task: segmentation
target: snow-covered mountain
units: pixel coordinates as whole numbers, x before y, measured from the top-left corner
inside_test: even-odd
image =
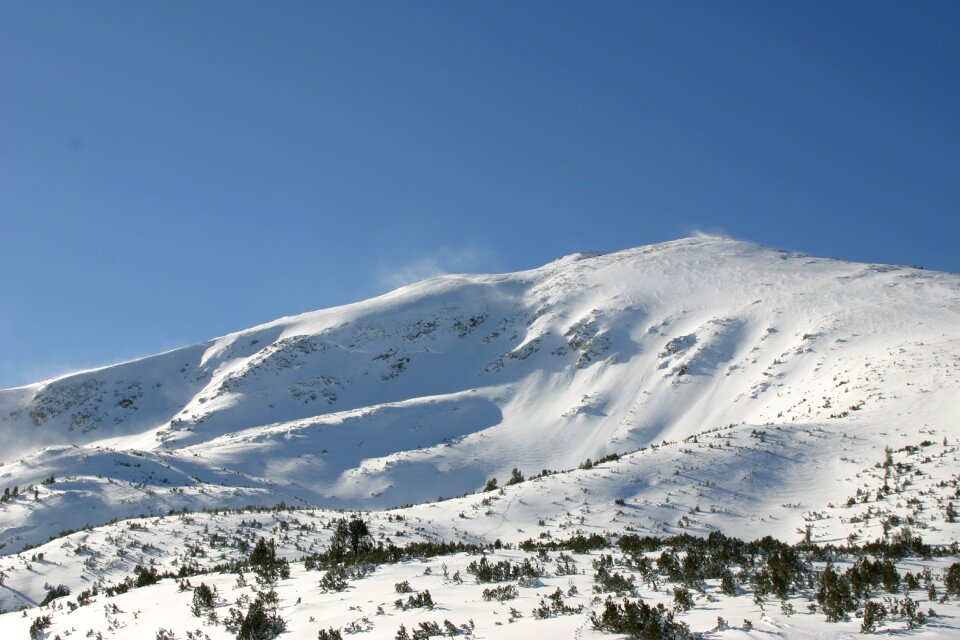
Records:
[[[617,631],[615,594],[655,604],[662,638],[852,637],[869,629],[921,637],[953,637],[960,628],[960,529],[954,503],[960,506],[960,276],[898,266],[858,264],[778,251],[728,239],[698,237],[603,255],[572,255],[531,271],[502,275],[441,277],[355,304],[296,316],[148,358],[0,392],[0,637],[235,638],[262,596],[292,637],[410,638],[463,638],[606,637]],[[464,543],[433,558],[423,545],[393,560],[354,564],[336,580],[336,563],[318,584],[317,566],[344,511],[357,511],[378,544]],[[808,543],[848,546],[825,553],[842,572],[894,557],[895,576],[834,601],[825,596],[830,568]],[[708,551],[677,548],[715,531],[747,540],[770,536],[794,544],[796,579],[774,598],[768,582],[785,566],[770,538],[750,556],[730,557],[727,539],[710,535]],[[274,540],[278,554],[292,561],[290,576],[266,585],[253,577],[250,550],[260,537]],[[478,553],[534,574],[495,579],[495,590],[477,572]],[[932,559],[864,543],[910,543],[918,536],[937,550]],[[647,536],[640,553],[621,544],[630,535]],[[217,590],[198,610],[199,581]],[[717,552],[726,580],[710,562],[687,562]],[[228,508],[281,504],[296,507],[237,511]],[[183,576],[154,583],[150,571]],[[439,610],[421,599],[432,591]]]
[[[698,237],[606,254],[568,256],[537,269],[512,274],[445,276],[405,287],[371,300],[291,317],[156,356],[0,392],[0,486],[20,493],[0,505],[0,543],[5,554],[45,540],[60,531],[120,518],[211,506],[277,503],[374,510],[476,492],[493,476],[503,484],[515,467],[526,475],[575,468],[586,460],[667,443],[620,460],[617,472],[586,474],[590,492],[660,501],[680,467],[683,483],[744,495],[737,518],[724,514],[725,502],[702,525],[740,532],[753,526],[751,518],[772,517],[780,534],[803,526],[802,515],[848,497],[864,483],[852,476],[882,458],[885,446],[955,443],[960,431],[960,276],[906,267],[853,263],[773,250],[728,238]],[[713,432],[724,447],[709,448],[683,463],[684,439]],[[675,523],[679,514],[655,505],[642,514],[648,524]],[[511,536],[483,523],[471,534]],[[530,517],[542,506],[531,495]]]

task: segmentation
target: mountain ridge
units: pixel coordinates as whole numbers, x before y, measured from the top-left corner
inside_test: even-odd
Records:
[[[505,477],[513,466],[529,473],[574,468],[583,461],[686,438],[729,425],[842,428],[871,442],[891,426],[890,411],[917,417],[946,438],[957,435],[947,416],[954,410],[960,347],[960,276],[905,267],[843,262],[715,237],[697,237],[603,254],[571,254],[538,268],[510,274],[442,276],[352,304],[286,317],[165,353],[0,392],[1,476],[10,485],[36,485],[49,475],[65,479],[43,489],[43,510],[17,500],[0,510],[0,543],[10,550],[41,541],[70,521],[65,513],[79,504],[100,504],[104,520],[215,504],[286,503],[343,508],[378,509],[477,491],[491,476]]]

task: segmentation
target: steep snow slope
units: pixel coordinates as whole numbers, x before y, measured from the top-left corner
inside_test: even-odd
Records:
[[[793,535],[814,520],[821,534],[841,538],[856,531],[846,522],[831,529],[828,504],[877,487],[869,471],[885,451],[933,441],[945,465],[934,475],[949,488],[924,498],[936,509],[958,480],[946,462],[960,432],[956,419],[960,405],[960,276],[895,266],[858,264],[782,252],[728,239],[693,238],[603,255],[573,255],[532,271],[494,276],[450,276],[422,282],[367,301],[288,318],[166,354],[0,392],[0,487],[32,489],[0,504],[0,543],[5,554],[81,525],[184,508],[278,502],[352,508],[382,508],[475,492],[493,475],[503,482],[515,466],[526,473],[574,468],[586,459],[664,443],[597,469],[550,477],[510,488],[517,498],[499,507],[479,506],[479,495],[447,504],[432,520],[440,532],[477,538],[523,538],[514,532],[542,519],[557,526],[574,518],[596,526],[665,527],[685,515],[704,531],[719,527],[741,534],[762,524]],[[563,503],[571,494],[591,512],[604,511],[603,525]],[[614,498],[633,500],[630,516],[617,514],[610,504]],[[435,504],[413,508],[428,519]],[[946,542],[957,537],[948,526],[940,531]]]

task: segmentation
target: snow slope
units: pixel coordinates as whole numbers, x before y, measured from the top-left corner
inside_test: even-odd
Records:
[[[858,490],[876,493],[874,467],[885,451],[931,442],[930,471],[907,485],[946,483],[916,500],[940,511],[957,482],[951,455],[960,433],[960,276],[897,266],[859,264],[778,251],[728,239],[698,237],[602,255],[572,255],[535,270],[501,275],[440,277],[358,303],[287,318],[156,356],[0,392],[0,486],[20,493],[0,504],[0,545],[7,554],[81,526],[187,508],[284,503],[350,509],[381,509],[409,504],[442,535],[512,539],[541,519],[549,528],[579,519],[594,526],[651,528],[688,526],[740,535],[762,526],[789,538],[809,525],[823,539],[868,534],[877,522],[853,526],[836,509]],[[420,504],[479,491],[491,476],[504,482],[514,467],[526,474],[576,468],[583,460],[654,446],[614,462],[511,487],[503,508],[480,506],[481,495],[438,504]],[[941,523],[929,534],[945,542],[957,539],[953,527]],[[614,498],[633,504],[625,514],[612,507]],[[572,496],[582,514],[563,502]]]
[[[115,584],[130,575],[137,564],[168,570],[183,566],[205,568],[240,556],[238,541],[251,547],[259,537],[276,539],[281,552],[292,560],[325,547],[330,537],[329,524],[337,514],[309,511],[244,514],[191,514],[136,520],[75,534],[26,554],[0,559],[0,569],[8,576],[4,590],[37,596],[22,602],[30,608],[0,615],[0,635],[5,638],[27,638],[30,625],[41,616],[50,616],[51,624],[44,637],[235,639],[222,625],[229,609],[236,601],[253,597],[256,581],[249,569],[242,580],[233,572],[192,575],[183,589],[174,578],[111,597],[103,594],[103,584]],[[464,639],[612,638],[590,625],[590,615],[608,594],[597,591],[593,565],[604,552],[617,558],[617,570],[635,580],[637,595],[649,604],[673,605],[674,593],[670,585],[653,585],[623,563],[623,554],[613,551],[526,553],[515,548],[485,552],[490,563],[528,560],[542,567],[544,575],[536,580],[481,585],[468,571],[469,563],[478,561],[478,555],[463,553],[431,558],[420,558],[369,568],[365,575],[351,577],[344,592],[330,592],[319,585],[320,572],[307,569],[303,562],[293,562],[290,578],[278,582],[279,612],[288,627],[282,638],[316,638],[319,629],[340,629],[344,637],[394,640],[401,624],[412,632],[421,623],[450,621]],[[676,616],[703,638],[743,639],[798,638],[859,638],[861,621],[855,618],[827,624],[822,613],[807,608],[817,600],[809,593],[800,592],[785,600],[792,612],[770,596],[758,603],[749,591],[732,596],[721,592],[719,580],[709,580],[702,591],[692,591],[695,607]],[[882,635],[928,639],[957,637],[960,632],[960,599],[930,600],[926,588],[914,588],[901,593],[935,613],[924,625],[910,630],[901,616],[892,615],[876,630]],[[412,515],[397,521],[392,514],[370,514],[375,538],[397,542],[430,539],[419,532],[426,522]],[[899,572],[921,576],[926,568],[937,591],[943,594],[943,573],[951,560],[938,557],[925,562],[909,559],[898,562]],[[217,588],[217,622],[191,612],[192,590],[202,583]],[[430,591],[435,607],[401,610],[394,602],[410,597],[396,588],[405,581],[414,592]],[[559,588],[569,611],[540,620],[533,610]],[[43,583],[68,585],[72,593],[39,607]],[[515,597],[501,602],[482,597],[485,588],[509,586],[515,589]],[[77,608],[79,593],[99,583],[101,592]],[[730,624],[727,630],[718,629],[718,617]]]

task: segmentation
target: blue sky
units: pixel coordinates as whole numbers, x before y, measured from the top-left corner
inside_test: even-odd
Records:
[[[27,383],[46,376],[157,352],[290,314],[366,298],[410,279],[447,271],[491,272],[530,268],[574,251],[619,249],[709,231],[783,248],[854,260],[902,263],[960,272],[960,38],[960,4],[953,2],[472,2],[100,2],[8,2],[0,10],[0,387]]]

